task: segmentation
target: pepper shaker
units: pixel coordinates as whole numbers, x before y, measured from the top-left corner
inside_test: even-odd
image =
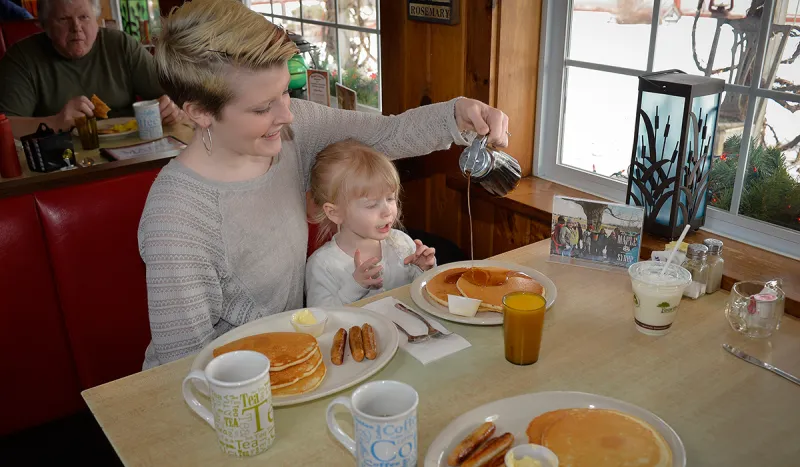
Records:
[[[687,258],[681,266],[686,269],[691,273],[692,281],[686,288],[683,295],[689,298],[696,299],[705,294],[707,286],[709,269],[707,263],[708,247],[702,244],[690,244],[687,250]]]
[[[708,247],[709,255],[707,260],[709,269],[709,279],[707,284],[706,293],[709,294],[713,293],[720,289],[724,266],[724,260],[721,255],[723,247],[723,241],[716,239],[706,239],[703,243]]]

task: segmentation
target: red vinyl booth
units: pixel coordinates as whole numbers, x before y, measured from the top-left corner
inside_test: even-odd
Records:
[[[85,389],[140,371],[145,350],[150,340],[144,265],[139,256],[137,240],[137,228],[147,195],[159,170],[152,170],[96,182],[46,191],[36,195],[37,206],[53,268],[53,275],[81,387]]]
[[[3,415],[0,419],[0,435],[74,413],[84,405],[78,392],[80,388],[60,307],[44,237],[42,233],[33,194],[0,200],[0,314],[1,325],[0,352],[4,356],[0,361],[0,372],[3,382],[0,386],[0,400],[5,401]]]
[[[74,413],[85,407],[79,391],[141,371],[146,346],[150,339],[144,264],[138,252],[137,228],[147,195],[159,169],[151,169],[89,182],[0,199],[0,320],[0,351],[5,357],[0,364],[0,371],[6,384],[0,384],[0,400],[10,401],[0,421],[0,436]],[[313,251],[316,227],[309,225],[309,254]]]
[[[4,56],[6,51],[14,44],[29,36],[43,31],[37,19],[30,20],[8,21],[0,22],[0,50],[0,59]]]

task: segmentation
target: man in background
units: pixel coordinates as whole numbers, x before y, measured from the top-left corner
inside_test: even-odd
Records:
[[[184,114],[164,93],[159,84],[152,57],[147,50],[132,37],[123,32],[99,27],[97,21],[100,10],[97,0],[40,0],[38,4],[39,19],[45,32],[28,37],[12,46],[0,63],[0,112],[8,116],[16,138],[35,132],[41,121],[56,130],[67,130],[72,127],[76,117],[93,115],[94,106],[89,99],[94,93],[111,108],[110,117],[133,116],[132,104],[139,98],[144,100],[159,99],[162,123],[169,124],[181,120]]]

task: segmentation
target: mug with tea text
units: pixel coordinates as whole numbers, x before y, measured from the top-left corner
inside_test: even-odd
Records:
[[[269,372],[271,362],[265,355],[252,351],[235,351],[215,357],[206,367],[204,371],[194,370],[183,380],[183,396],[189,406],[193,410],[217,431],[219,447],[228,454],[239,457],[248,457],[257,455],[267,450],[275,441],[275,432]],[[211,400],[211,411],[201,404],[192,390],[193,380],[197,380],[206,387]]]

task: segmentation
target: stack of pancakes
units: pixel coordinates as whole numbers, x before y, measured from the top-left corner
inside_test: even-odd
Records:
[[[273,332],[250,336],[234,341],[217,348],[213,352],[214,357],[233,351],[244,350],[252,350],[266,355],[270,361],[270,379],[273,396],[284,396],[304,394],[315,389],[320,385],[326,374],[326,369],[317,340],[312,336],[304,333],[286,332]]]
[[[508,269],[495,267],[485,267],[465,268],[461,267],[447,270],[440,273],[427,282],[425,287],[428,294],[433,300],[444,306],[448,306],[448,295],[458,295],[481,300],[480,311],[503,312],[502,300],[504,295],[513,292],[522,291],[536,293],[545,296],[545,290],[542,285],[530,277],[520,272]]]
[[[529,425],[527,431],[529,442],[547,447],[557,455],[561,467],[604,467],[608,466],[621,467],[631,466],[642,467],[667,467],[672,465],[672,452],[664,438],[649,424],[633,416],[612,410],[584,408],[580,409],[562,409],[545,413],[533,419]]]

